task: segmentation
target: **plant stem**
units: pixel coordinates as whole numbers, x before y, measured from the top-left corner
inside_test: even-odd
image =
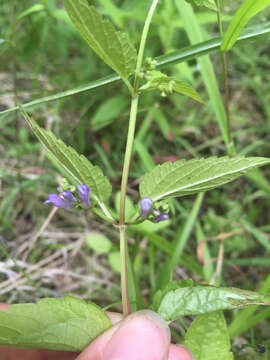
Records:
[[[127,250],[125,234],[126,229],[125,225],[121,226],[120,224],[120,249],[121,269],[121,288],[122,296],[123,316],[126,317],[130,312],[130,305],[128,289],[128,280],[127,269],[126,260]]]
[[[140,77],[140,73],[142,65],[143,58],[145,47],[147,37],[152,18],[159,0],[153,0],[152,4],[149,10],[144,26],[141,38],[140,44],[137,61],[135,73],[134,89],[136,93],[138,89],[138,85]]]
[[[231,121],[229,104],[230,98],[229,94],[228,73],[228,69],[227,56],[225,52],[224,51],[221,55],[222,63],[222,67],[224,83],[225,95],[225,107],[227,122],[227,129],[229,146],[228,149],[231,155],[235,153],[234,146],[231,135]],[[216,0],[217,8],[218,9],[217,13],[217,17],[218,25],[220,36],[223,36],[223,29],[221,17],[221,9],[220,0]]]
[[[129,124],[127,140],[125,154],[121,184],[120,205],[120,218],[119,222],[120,240],[121,273],[121,286],[123,309],[123,315],[126,316],[130,313],[129,297],[128,290],[128,281],[126,259],[127,251],[127,241],[125,237],[125,231],[126,227],[125,222],[125,207],[127,187],[130,164],[132,154],[135,131],[137,114],[139,97],[139,92],[138,92],[141,68],[142,66],[144,51],[147,37],[151,21],[158,2],[160,0],[153,0],[152,4],[148,13],[144,26],[141,39],[138,55],[135,73],[133,96],[132,97],[130,112]]]
[[[128,133],[126,147],[124,162],[122,177],[121,187],[120,206],[120,226],[123,226],[125,223],[125,202],[127,186],[130,163],[132,152],[134,138],[136,122],[139,95],[138,95],[132,99],[131,104]]]

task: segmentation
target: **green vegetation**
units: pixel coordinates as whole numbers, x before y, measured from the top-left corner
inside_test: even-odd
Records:
[[[138,109],[136,130],[125,205],[121,199],[120,188],[129,120],[130,94],[135,97],[141,72],[135,72],[135,84],[129,75],[135,69],[141,34],[151,0],[101,0],[92,2],[90,17],[78,24],[80,34],[72,23],[63,5],[72,13],[73,0],[55,1],[10,0],[1,6],[0,19],[0,178],[0,301],[16,303],[34,302],[43,297],[56,297],[72,294],[116,311],[121,311],[119,230],[110,224],[122,219],[135,223],[128,227],[129,253],[126,260],[131,311],[152,306],[158,312],[159,304],[170,320],[177,318],[175,340],[196,348],[194,352],[216,355],[215,341],[224,341],[223,359],[232,359],[232,353],[240,360],[267,359],[270,352],[270,311],[264,294],[270,291],[269,269],[270,265],[270,166],[245,172],[268,162],[270,151],[270,95],[269,46],[270,18],[269,1],[258,1],[256,9],[250,9],[249,0],[245,1],[249,13],[239,10],[223,40],[222,36],[240,5],[237,1],[216,1],[201,0],[188,1],[193,7],[182,0],[160,0],[152,21],[146,44],[145,56],[158,61],[147,60],[145,65],[146,74]],[[200,313],[193,310],[174,313],[166,301],[171,296],[182,296],[182,286],[175,290],[173,282],[166,295],[161,289],[172,279],[179,281],[190,277],[199,283],[221,286],[214,291],[222,304],[228,294],[224,288],[241,288],[251,292],[234,295],[242,298],[223,306],[214,306],[209,310],[234,309],[230,311],[199,315],[190,327],[192,319],[183,315]],[[91,187],[91,200],[102,206],[93,212],[55,210],[43,202],[61,183],[61,176],[74,178],[72,184],[85,183]],[[170,220],[157,223],[139,220],[139,201],[144,195],[159,200],[177,195],[193,194],[211,189],[208,193],[174,198],[158,206],[170,208]],[[102,30],[93,35],[82,28],[93,17]],[[111,43],[103,48],[97,47],[96,40],[101,33],[104,39],[109,31]],[[199,340],[206,324],[216,322],[218,330],[209,327],[209,339]],[[189,172],[195,166],[198,171],[193,179],[179,179],[182,170]],[[187,295],[203,287],[205,294],[211,287],[187,283]],[[48,154],[28,128],[23,113],[37,136],[47,149]],[[11,109],[29,102],[21,113]],[[259,356],[258,346],[264,344],[267,352]],[[239,39],[236,30],[248,22]],[[228,49],[236,42],[225,58],[220,51]],[[106,319],[100,319],[105,322],[97,333],[109,326]],[[173,170],[175,178],[165,179]],[[113,33],[112,22],[120,32]],[[228,335],[234,340],[230,349]],[[239,306],[255,304],[242,310]],[[204,165],[211,167],[210,176]],[[211,348],[205,349],[214,337]],[[172,164],[155,165],[178,160]],[[156,189],[150,182],[159,183]]]

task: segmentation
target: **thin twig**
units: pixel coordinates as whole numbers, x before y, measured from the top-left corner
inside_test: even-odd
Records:
[[[34,247],[37,240],[42,234],[49,224],[54,216],[58,209],[59,208],[53,207],[49,214],[47,218],[39,230],[30,242],[28,248],[23,257],[23,261],[27,261],[26,260],[29,254]]]

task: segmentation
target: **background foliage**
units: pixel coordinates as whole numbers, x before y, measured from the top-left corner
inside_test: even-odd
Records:
[[[86,220],[78,214],[59,211],[53,215],[41,236],[37,236],[51,209],[43,205],[48,193],[54,192],[59,180],[55,169],[19,115],[12,113],[0,116],[0,157],[1,167],[0,220],[0,243],[3,248],[0,259],[0,301],[24,302],[33,301],[45,293],[49,296],[58,296],[68,293],[92,300],[104,306],[119,301],[119,260],[118,234],[91,215]],[[154,292],[160,285],[168,281],[169,272],[163,269],[175,269],[175,279],[193,278],[198,281],[209,281],[214,275],[220,242],[224,240],[224,255],[222,276],[216,279],[217,284],[267,292],[270,288],[269,269],[270,265],[269,168],[265,167],[263,177],[256,175],[241,178],[231,184],[197,197],[185,197],[171,202],[176,216],[170,221],[154,226],[150,222],[130,227],[131,261],[134,267],[132,287],[133,297],[141,307],[152,298]],[[0,111],[14,106],[16,98],[23,102],[64,91],[111,74],[111,70],[96,57],[72,25],[60,1],[11,0],[3,3],[0,10],[0,82]],[[213,88],[213,77],[204,75],[206,58],[201,58],[198,62],[194,60],[168,67],[170,76],[186,80],[196,88],[205,102],[205,107],[175,93],[167,98],[159,98],[156,93],[148,93],[142,98],[135,144],[135,155],[131,170],[129,194],[136,202],[139,198],[137,179],[156,164],[171,160],[223,155],[227,152],[217,124],[218,99],[206,89]],[[99,165],[110,179],[115,190],[119,187],[121,174],[129,105],[126,99],[127,91],[119,82],[111,85],[36,107],[32,112],[40,124],[83,154],[93,163]],[[269,156],[270,100],[269,42],[263,39],[236,45],[229,54],[229,81],[231,92],[232,133],[238,155]],[[183,29],[186,19],[179,1],[162,1],[154,18],[148,43],[147,55],[158,56],[186,46],[199,40]],[[268,343],[270,309],[257,307],[226,314],[231,336],[237,336],[232,348],[240,359],[250,359],[257,355],[257,345]],[[101,0],[95,2],[105,17],[109,14],[119,29],[125,29],[137,46],[149,0],[125,0],[117,1]],[[195,8],[196,18],[200,39],[208,39],[218,35],[215,13],[201,8]],[[224,13],[223,20],[228,21],[239,5],[239,1],[222,1]],[[192,318],[186,318],[174,324],[176,338],[180,341]],[[222,73],[219,53],[210,56],[222,91]],[[249,25],[270,21],[269,10],[256,16]],[[119,211],[119,196],[110,204],[115,212]],[[136,210],[130,202],[127,208],[128,216],[132,216]],[[201,266],[202,251],[202,247],[205,266]],[[205,238],[204,246],[196,247]],[[95,245],[101,242],[103,251]],[[138,291],[138,283],[143,293]]]

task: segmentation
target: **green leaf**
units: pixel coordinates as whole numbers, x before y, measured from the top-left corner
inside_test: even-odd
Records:
[[[128,76],[134,71],[137,57],[135,48],[130,42],[126,34],[120,32],[115,29],[112,23],[102,17],[93,6],[89,6],[87,0],[63,0],[66,9],[72,21],[77,29],[92,49],[103,61],[119,74],[121,78],[127,80]]]
[[[157,292],[154,297],[152,308],[166,321],[170,322],[175,320],[182,316],[193,315],[197,315],[219,310],[230,310],[252,305],[270,305],[270,294],[266,295],[234,288],[216,287],[208,285],[195,284],[192,280],[185,280],[179,283],[175,282],[170,283],[166,288]]]
[[[184,95],[188,96],[193,99],[199,102],[204,103],[204,102],[200,96],[194,88],[190,85],[184,81],[176,80],[174,86],[173,85],[173,90]]]
[[[117,95],[117,96],[110,98],[102,103],[93,116],[91,122],[91,128],[95,131],[102,129],[107,126],[121,114],[125,108],[127,104],[127,100],[126,97]]]
[[[32,6],[27,9],[17,16],[16,20],[18,21],[27,16],[44,10],[45,9],[44,5],[40,4],[36,4]]]
[[[94,250],[97,254],[105,254],[109,252],[112,246],[112,244],[111,242],[105,235],[96,233],[90,233],[86,235],[86,245],[90,248]]]
[[[215,0],[185,0],[189,3],[194,6],[200,7],[204,7],[209,9],[212,10],[217,11],[217,8]]]
[[[203,103],[203,101],[195,89],[190,85],[184,81],[174,79],[161,72],[156,70],[152,70],[147,72],[145,77],[148,79],[147,83],[140,88],[141,91],[152,90],[156,89],[160,91],[163,97],[174,92],[175,91],[184,95],[188,96],[197,101]]]
[[[149,197],[154,201],[167,198],[192,194],[207,191],[229,182],[244,174],[248,171],[260,166],[270,163],[270,159],[257,157],[251,157],[247,158],[241,157],[232,158],[226,157],[217,158],[213,157],[206,159],[181,160],[174,162],[167,162],[154,168],[151,172],[145,174],[140,184],[140,193],[141,197]]]
[[[238,38],[242,30],[251,18],[261,11],[267,6],[270,5],[270,0],[245,0],[243,4],[239,8],[231,21],[227,30],[224,36],[221,46],[221,51],[227,51],[234,45]]]
[[[223,313],[220,311],[202,315],[197,316],[188,329],[185,338],[184,345],[190,349],[193,353],[196,360],[233,360],[233,355],[230,349],[230,338],[228,333],[227,326]]]
[[[110,265],[115,272],[120,273],[121,271],[120,254],[120,252],[118,251],[114,251],[109,254],[108,259]]]
[[[86,157],[77,153],[72,147],[68,146],[62,141],[56,138],[54,134],[50,131],[47,131],[39,127],[35,121],[29,117],[27,113],[22,110],[23,115],[30,126],[32,130],[39,140],[49,153],[57,162],[61,168],[70,175],[76,184],[85,184],[89,186],[91,190],[91,193],[97,200],[102,202],[106,200],[110,197],[112,189],[109,181],[107,177],[105,177],[102,171],[98,166],[94,166]]]
[[[26,348],[49,349],[71,351],[81,351],[93,340],[112,325],[110,320],[106,314],[96,305],[71,296],[66,296],[63,298],[48,298],[40,300],[37,304],[25,304],[11,305],[7,311],[0,311],[0,344]]]

